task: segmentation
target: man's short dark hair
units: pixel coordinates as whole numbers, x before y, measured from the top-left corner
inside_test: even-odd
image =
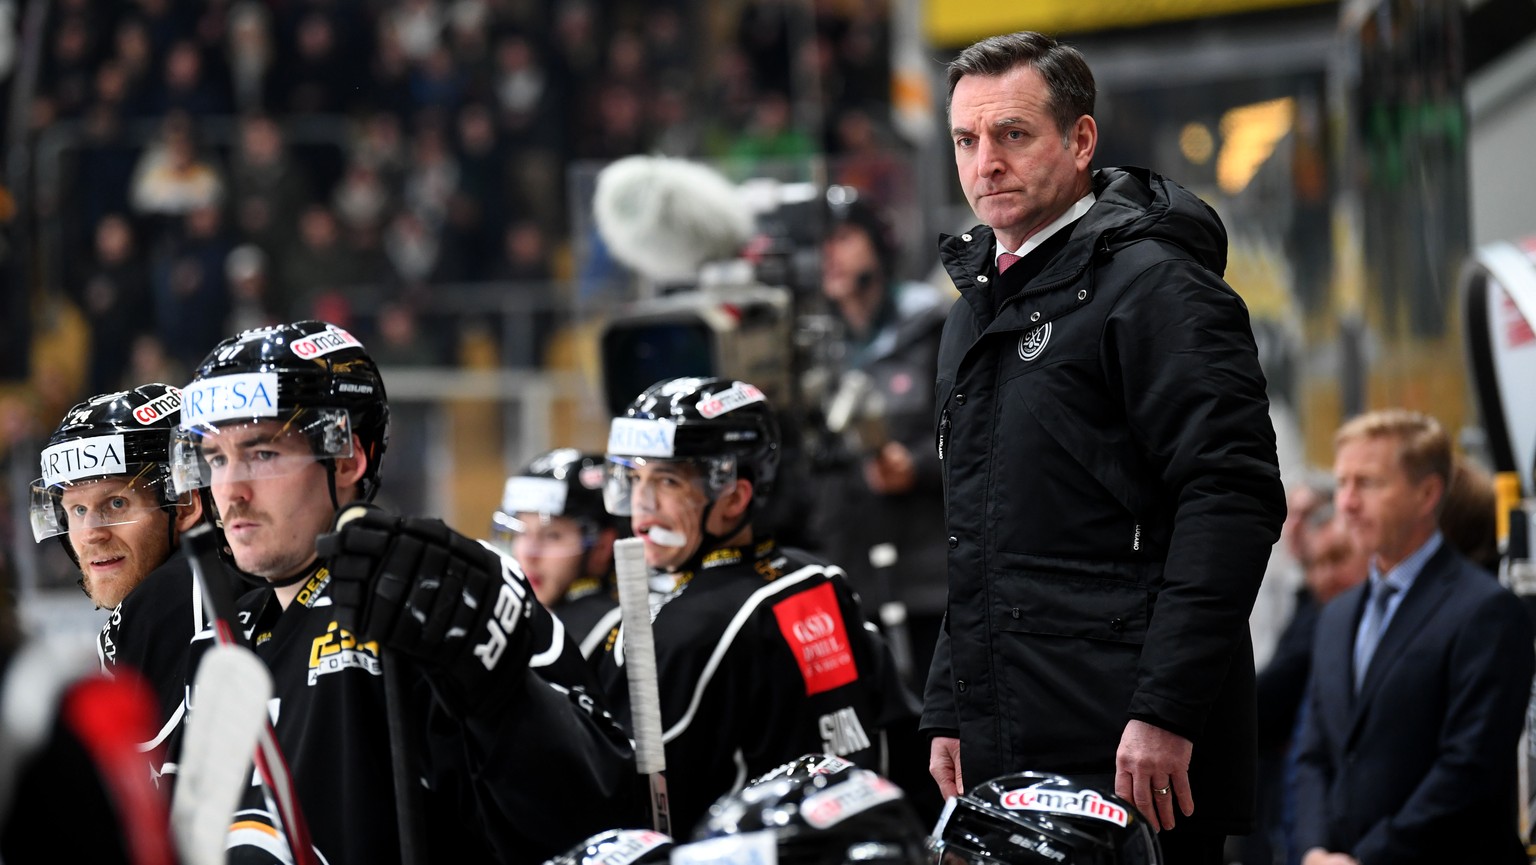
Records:
[[[1047,86],[1051,111],[1059,131],[1066,137],[1079,117],[1094,114],[1096,87],[1093,75],[1083,55],[1076,49],[1038,32],[1022,31],[987,38],[964,49],[947,67],[949,97],[951,101],[957,82],[964,76],[1001,76],[1020,66],[1028,65],[1040,73]]]

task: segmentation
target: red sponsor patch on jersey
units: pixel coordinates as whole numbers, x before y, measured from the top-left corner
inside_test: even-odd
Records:
[[[832,584],[823,584],[807,591],[796,594],[776,604],[773,610],[784,638],[797,660],[806,683],[806,695],[812,696],[855,681],[858,674],[841,611]]]

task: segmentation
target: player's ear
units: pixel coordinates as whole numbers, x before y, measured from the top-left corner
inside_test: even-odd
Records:
[[[194,527],[203,519],[203,498],[195,492],[189,492],[182,495],[172,513],[173,525],[178,534],[184,533]]]
[[[342,489],[354,489],[364,476],[368,466],[368,456],[358,436],[353,434],[353,440],[352,455],[347,457],[337,457],[334,461],[336,487],[338,491]]]

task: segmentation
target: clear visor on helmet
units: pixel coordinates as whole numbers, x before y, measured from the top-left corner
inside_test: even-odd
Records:
[[[609,513],[620,516],[633,516],[637,509],[657,510],[658,497],[690,487],[703,496],[702,507],[731,489],[737,478],[737,459],[733,456],[696,457],[683,459],[630,456],[609,454],[604,491],[604,506]]]
[[[353,437],[347,410],[338,408],[309,408],[295,410],[279,417],[194,425],[177,429],[172,435],[170,460],[174,487],[178,493],[224,484],[265,480],[302,472],[317,460],[351,457]]]
[[[34,539],[40,541],[70,532],[127,525],[151,518],[168,506],[187,506],[190,501],[179,500],[166,484],[162,465],[148,465],[131,474],[115,475],[51,484],[40,478],[31,483],[29,515]]]

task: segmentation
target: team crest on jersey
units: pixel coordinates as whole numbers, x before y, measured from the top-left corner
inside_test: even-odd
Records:
[[[350,631],[340,628],[336,621],[329,623],[326,634],[313,639],[308,672],[308,685],[314,686],[320,676],[338,672],[350,668],[358,668],[376,676],[382,675],[379,648],[377,641],[359,642]]]
[[[1038,358],[1046,346],[1051,337],[1052,324],[1048,322],[1031,330],[1020,337],[1018,345],[1018,353],[1022,360],[1027,362]]]

